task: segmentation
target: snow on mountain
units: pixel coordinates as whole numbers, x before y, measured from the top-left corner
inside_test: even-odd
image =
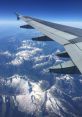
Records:
[[[79,87],[75,87],[78,88],[76,91],[75,93],[74,90],[72,90],[78,83],[77,82],[73,77],[69,76],[68,75],[59,77],[55,77],[54,82],[55,83],[51,86],[49,82],[44,80],[43,80],[36,82],[33,81],[28,78],[29,77],[23,76],[15,75],[9,78],[5,81],[5,79],[0,80],[0,85],[1,83],[0,90],[0,94],[3,94],[2,99],[4,103],[7,103],[7,100],[9,103],[9,98],[11,97],[14,102],[14,107],[15,105],[18,109],[18,111],[24,112],[31,115],[40,116],[40,115],[46,117],[47,115],[50,117],[57,117],[55,116],[61,117],[65,117],[69,116],[74,117],[80,117],[82,116],[82,112],[81,111],[79,112],[78,108],[82,107],[81,106],[82,98],[82,93],[80,91]],[[79,82],[80,87],[82,87],[82,83],[80,83],[80,77],[78,81]],[[79,96],[77,90],[81,93],[80,94]],[[76,102],[78,101],[79,103]],[[62,83],[63,81],[63,85]],[[5,89],[4,87],[5,85]],[[71,94],[70,92],[71,91]]]

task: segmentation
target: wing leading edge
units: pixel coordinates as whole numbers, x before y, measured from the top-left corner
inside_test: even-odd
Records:
[[[46,40],[50,41],[52,40],[57,42],[62,45],[63,45],[66,51],[65,55],[66,53],[71,59],[70,66],[69,64],[68,66],[69,62],[66,64],[67,63],[61,65],[64,65],[64,69],[60,64],[61,67],[58,67],[58,65],[53,68],[52,68],[49,70],[57,73],[58,70],[58,74],[60,69],[61,72],[60,73],[66,73],[67,70],[72,71],[68,73],[73,73],[71,74],[75,73],[75,69],[76,71],[76,73],[82,73],[82,61],[81,63],[82,57],[82,29],[71,27],[59,24],[53,23],[46,21],[34,18],[27,16],[22,16],[16,13],[18,21],[20,19],[27,23],[29,26],[26,27],[32,27],[40,31],[45,35],[36,39],[33,40],[48,41]],[[61,55],[62,57],[62,52]],[[64,52],[63,55],[64,57]],[[73,71],[74,69],[74,73]],[[63,72],[62,71],[63,69]]]

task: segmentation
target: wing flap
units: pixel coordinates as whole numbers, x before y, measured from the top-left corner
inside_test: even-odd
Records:
[[[69,45],[65,45],[64,47],[66,51],[67,51],[73,62],[77,67],[80,71],[82,74],[82,52],[78,47],[77,45],[73,44],[67,44]]]
[[[58,64],[53,67],[50,68],[50,72],[53,73],[67,74],[76,74],[74,73],[79,74],[80,74],[79,70],[78,70],[72,61],[71,60],[69,61]]]
[[[28,25],[23,25],[19,27],[21,28],[30,29],[34,29],[32,26]]]
[[[46,36],[42,36],[38,37],[32,38],[33,41],[54,41],[52,39]]]
[[[65,58],[69,58],[69,56],[67,52],[65,51],[61,52],[57,52],[56,55],[56,56]]]

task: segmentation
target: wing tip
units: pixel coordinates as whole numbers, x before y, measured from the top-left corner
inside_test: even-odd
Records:
[[[16,17],[17,15],[17,20],[20,20],[21,15],[17,12],[15,12]]]

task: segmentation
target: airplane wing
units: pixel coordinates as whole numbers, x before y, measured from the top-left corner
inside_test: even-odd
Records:
[[[53,23],[46,21],[42,20],[27,16],[22,16],[18,14],[15,15],[17,15],[17,19],[20,19],[27,23],[27,25],[23,26],[20,27],[26,28],[30,28],[30,29],[34,28],[40,31],[44,34],[44,36],[32,39],[34,40],[43,41],[55,41],[62,45],[64,46],[62,47],[64,47],[66,51],[65,52],[61,52],[57,54],[58,56],[63,57],[70,57],[70,60],[66,62],[59,64],[51,68],[50,67],[50,72],[61,73],[65,74],[63,73],[75,74],[82,73],[82,29],[72,27],[59,24],[55,23]]]

